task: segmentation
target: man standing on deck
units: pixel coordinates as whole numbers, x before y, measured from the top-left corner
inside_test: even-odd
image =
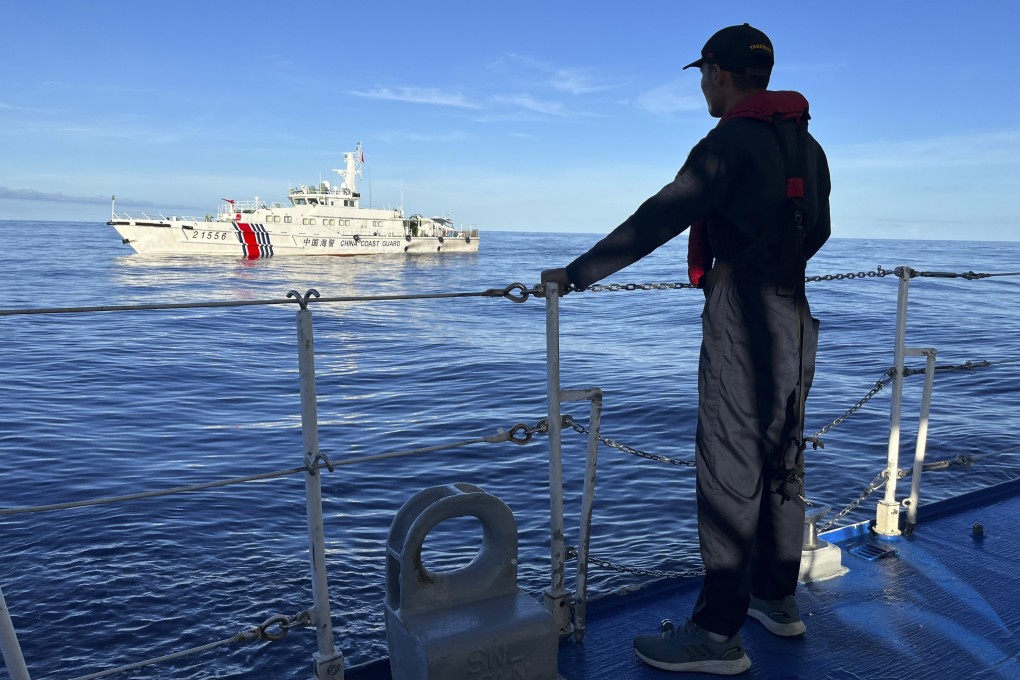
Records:
[[[696,447],[699,542],[706,576],[691,618],[682,626],[635,638],[634,651],[646,663],[665,670],[736,674],[751,667],[738,633],[748,615],[777,635],[790,636],[805,632],[795,600],[803,533],[803,408],[814,370],[818,324],[811,316],[803,287],[805,263],[830,237],[828,166],[823,151],[806,130],[808,103],[798,92],[766,91],[774,62],[772,43],[764,33],[745,24],[721,29],[706,42],[699,59],[683,68],[698,67],[710,115],[722,120],[691,152],[675,179],[642,204],[632,216],[565,268],[543,271],[542,283],[557,282],[563,292],[584,288],[632,264],[691,226],[688,263],[692,281],[704,288],[703,334],[698,375],[699,403]]]

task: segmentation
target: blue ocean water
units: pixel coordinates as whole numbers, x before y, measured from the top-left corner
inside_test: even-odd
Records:
[[[0,509],[139,492],[296,467],[303,457],[294,305],[0,317]],[[0,582],[33,677],[70,677],[219,640],[277,614],[293,614],[310,607],[303,479],[297,475],[188,494],[41,514],[0,516]],[[468,298],[314,304],[320,448],[335,460],[480,437],[545,417],[545,303]],[[276,299],[315,287],[324,297],[478,291],[537,281],[541,269],[563,265],[598,239],[580,234],[484,233],[480,253],[463,255],[245,260],[136,256],[104,224],[2,221],[27,247],[8,252],[0,275],[1,309]],[[350,666],[385,655],[382,608],[386,533],[394,514],[411,494],[434,483],[472,482],[501,498],[514,510],[520,530],[520,582],[535,595],[549,587],[547,440],[540,435],[528,445],[486,444],[341,468],[323,478],[327,556],[336,638]],[[937,374],[928,443],[929,461],[973,455],[975,464],[925,475],[922,503],[1020,476],[1020,452],[1013,427],[1020,404],[1020,276],[979,279],[919,278],[912,280],[908,344],[938,349],[939,365],[991,360],[990,368]],[[650,453],[693,459],[701,292],[668,290],[574,294],[561,300],[563,385],[601,388],[605,394],[603,435]],[[591,547],[594,555],[648,570],[698,567],[692,470],[601,449]],[[898,279],[892,276],[810,283],[809,296],[822,328],[817,377],[809,406],[809,431],[822,428],[861,398],[892,363]],[[1020,243],[836,239],[812,261],[809,275],[865,272],[905,265],[927,272],[1020,272]],[[842,509],[885,467],[890,388],[824,437],[825,449],[808,452],[807,487],[810,500]],[[134,678],[306,678],[315,636],[298,629],[279,642],[234,646],[120,676]],[[685,242],[682,238],[609,280],[626,284],[684,281]],[[576,542],[585,439],[568,430],[564,435],[567,543]],[[477,550],[477,526],[430,536],[426,563],[435,569],[460,565]],[[905,387],[903,458],[911,458],[922,377],[916,376]],[[639,582],[642,577],[592,567],[589,587],[597,595]],[[873,517],[876,493],[846,520]],[[568,404],[564,410],[583,422],[586,409]]]

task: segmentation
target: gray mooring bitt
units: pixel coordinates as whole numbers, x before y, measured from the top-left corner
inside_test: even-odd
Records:
[[[468,483],[457,483],[427,488],[411,497],[394,516],[387,544],[387,588],[384,609],[392,677],[402,680],[478,680],[482,678],[527,678],[531,680],[556,680],[559,631],[550,613],[517,586],[518,537],[515,519],[510,509],[499,499]],[[453,571],[433,572],[422,563],[422,547],[429,532],[444,520],[474,516],[482,526],[482,544],[472,562]]]

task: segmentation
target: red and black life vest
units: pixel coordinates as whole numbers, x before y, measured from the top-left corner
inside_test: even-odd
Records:
[[[780,252],[785,260],[780,269],[782,273],[781,287],[802,291],[806,260],[803,254],[804,218],[804,179],[806,172],[808,102],[800,93],[792,91],[761,91],[747,97],[728,111],[720,121],[719,126],[732,119],[743,118],[755,119],[770,123],[778,139],[786,171],[786,192],[789,229],[779,236],[782,240]],[[707,218],[691,224],[688,245],[688,272],[691,283],[699,287],[703,286],[705,277],[712,268],[714,257],[707,231]],[[775,235],[764,233],[761,238],[729,261],[731,265],[739,266],[753,259],[767,240]]]

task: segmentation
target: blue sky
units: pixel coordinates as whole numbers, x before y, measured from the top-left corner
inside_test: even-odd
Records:
[[[777,52],[772,88],[801,90],[812,104],[812,130],[828,153],[833,179],[832,210],[835,236],[855,237],[1020,240],[1020,2],[992,2],[735,2],[699,3],[676,0],[617,2],[333,2],[298,3],[177,0],[171,3],[0,0],[0,219],[107,220],[110,194],[118,195],[118,211],[195,215],[212,212],[221,198],[283,200],[289,186],[329,179],[342,154],[362,141],[366,162],[361,188],[367,204],[429,214],[450,214],[456,222],[494,230],[606,233],[673,177],[689,150],[716,122],[707,115],[696,72],[682,70],[717,28],[747,21],[769,33]]]

